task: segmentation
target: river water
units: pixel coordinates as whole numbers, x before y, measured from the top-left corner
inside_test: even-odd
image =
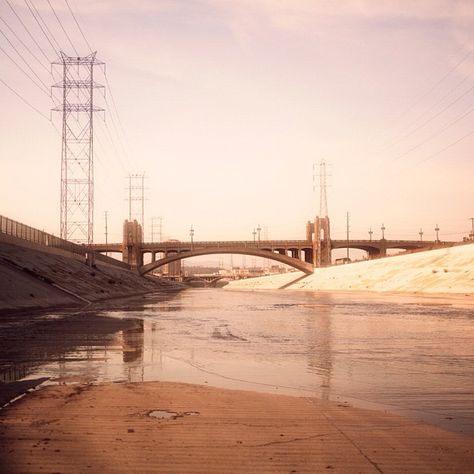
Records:
[[[41,316],[43,340],[57,337],[62,350],[48,351],[38,349],[16,358],[11,351],[1,366],[9,368],[8,380],[48,377],[61,381],[87,380],[96,381],[175,381],[210,385],[218,387],[259,391],[330,399],[362,407],[381,409],[405,415],[450,429],[474,435],[474,311],[472,303],[439,298],[424,298],[280,291],[243,292],[220,289],[190,289],[177,293],[159,293],[121,302],[110,303],[107,308],[85,310],[78,316],[83,319],[102,317],[132,321],[126,328],[113,331],[106,337],[97,325],[66,331],[58,330],[50,337],[47,326],[71,317],[57,312]],[[63,343],[73,332],[73,345]],[[16,319],[7,324],[20,324]]]

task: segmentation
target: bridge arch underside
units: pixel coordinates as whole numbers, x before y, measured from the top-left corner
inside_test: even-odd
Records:
[[[304,272],[304,273],[309,274],[313,272],[313,265],[298,258],[291,257],[283,253],[276,253],[277,249],[274,251],[266,249],[248,248],[234,248],[216,247],[211,248],[191,250],[187,250],[170,254],[165,257],[145,265],[138,270],[142,275],[150,272],[155,269],[175,261],[193,257],[216,254],[236,254],[259,257],[276,261],[290,266]]]

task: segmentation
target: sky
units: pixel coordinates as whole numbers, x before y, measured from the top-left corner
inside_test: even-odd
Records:
[[[313,190],[313,163],[328,162],[328,208],[333,238],[345,238],[347,211],[350,216],[350,236],[367,239],[370,227],[378,239],[384,223],[386,238],[418,239],[422,227],[425,240],[434,239],[437,223],[442,241],[461,239],[469,233],[473,216],[474,76],[474,5],[473,1],[435,0],[411,2],[399,0],[161,0],[68,0],[89,43],[106,66],[96,72],[96,81],[110,86],[105,89],[106,101],[98,90],[94,101],[107,111],[94,117],[95,145],[95,242],[105,241],[105,211],[108,214],[108,241],[121,241],[123,220],[128,217],[127,176],[132,173],[145,173],[145,238],[151,240],[151,218],[161,216],[163,238],[187,239],[192,224],[195,240],[251,240],[253,230],[260,224],[263,239],[305,239],[305,223],[319,214],[319,189]],[[51,76],[49,63],[58,58],[27,7],[34,5],[65,54],[74,55],[65,31],[81,56],[91,53],[63,0],[0,0],[0,178],[0,214],[59,235],[61,143],[61,114],[50,112],[54,102],[15,65],[5,52],[37,81],[39,77],[48,87],[61,79],[58,67]],[[36,75],[22,61],[6,38],[14,44]]]

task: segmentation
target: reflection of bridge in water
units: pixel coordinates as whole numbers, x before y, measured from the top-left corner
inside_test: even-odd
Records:
[[[316,267],[331,265],[331,252],[336,249],[346,248],[363,250],[368,253],[368,258],[377,258],[386,256],[389,249],[399,249],[409,251],[432,248],[442,246],[452,246],[454,242],[402,240],[388,240],[384,238],[379,240],[331,240],[329,234],[329,218],[316,218],[315,222],[306,224],[306,240],[271,240],[237,241],[197,241],[183,242],[174,240],[163,242],[142,242],[140,225],[135,221],[131,222],[125,221],[124,230],[124,239],[123,243],[95,244],[91,248],[97,252],[109,252],[122,253],[122,260],[139,269],[140,274],[148,273],[158,268],[176,261],[193,257],[216,254],[238,254],[269,259],[288,265],[309,274]],[[147,254],[151,255],[151,263],[144,264],[144,258]]]

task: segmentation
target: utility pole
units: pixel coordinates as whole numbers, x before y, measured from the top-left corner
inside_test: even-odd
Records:
[[[440,243],[438,242],[440,242],[439,239],[439,231],[440,229],[437,223],[436,226],[434,230],[435,230],[436,234],[436,242]]]
[[[61,51],[59,60],[52,63],[53,66],[62,66],[62,82],[53,85],[53,87],[62,89],[62,105],[51,109],[62,113],[61,189],[60,208],[60,235],[63,239],[90,245],[93,241],[94,203],[94,186],[93,119],[94,113],[105,110],[94,105],[94,89],[104,87],[94,81],[94,66],[105,64],[96,59],[96,52],[84,57],[70,57]]]
[[[384,233],[386,229],[385,225],[383,223],[381,227],[382,235],[382,239],[380,240],[384,240],[385,239],[385,235]]]
[[[347,262],[348,262],[350,257],[349,254],[349,212],[346,212],[346,239],[347,243],[346,254]]]
[[[253,235],[253,241],[255,244],[256,240],[256,236],[257,232],[256,233],[255,227],[252,233]]]
[[[423,231],[421,227],[419,232],[420,238],[420,242],[424,241],[423,240]]]
[[[104,212],[105,220],[105,243],[107,247],[108,241],[108,211],[106,211]],[[108,252],[106,252],[106,256],[108,256]]]
[[[369,233],[369,241],[372,241],[372,238],[373,232],[371,228],[371,226],[368,233]]]
[[[258,236],[258,242],[260,245],[260,234],[262,229],[261,228],[259,223],[258,226],[256,230],[257,230]]]

